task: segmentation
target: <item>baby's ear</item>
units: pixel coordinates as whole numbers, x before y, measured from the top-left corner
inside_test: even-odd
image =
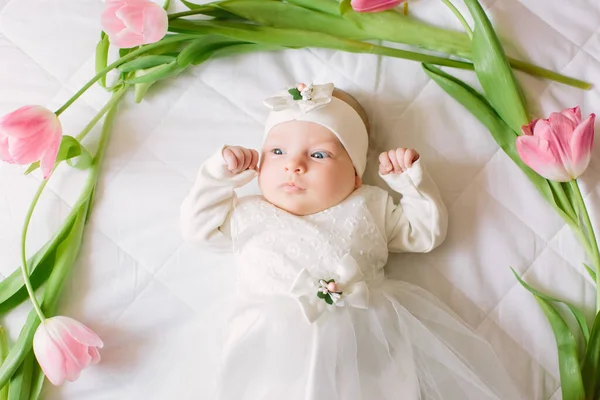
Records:
[[[355,189],[357,189],[361,187],[362,185],[362,181],[361,177],[356,174],[355,177]]]

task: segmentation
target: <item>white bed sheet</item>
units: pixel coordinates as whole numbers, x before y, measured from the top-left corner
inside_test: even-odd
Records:
[[[178,228],[179,204],[189,188],[201,162],[222,143],[256,146],[261,135],[261,123],[267,112],[260,99],[296,81],[330,81],[357,96],[374,122],[367,182],[383,184],[376,176],[376,155],[381,150],[399,146],[418,148],[439,186],[451,214],[447,242],[429,255],[391,255],[387,271],[392,277],[416,283],[436,294],[493,344],[513,377],[531,400],[560,399],[556,348],[550,328],[533,298],[517,284],[510,271],[510,265],[534,285],[583,307],[591,319],[594,302],[594,286],[581,266],[585,256],[566,227],[475,119],[424,75],[419,64],[406,61],[316,49],[251,55],[215,61],[154,86],[142,104],[136,105],[130,95],[123,104],[115,126],[81,254],[62,297],[61,312],[84,322],[100,334],[105,343],[100,364],[84,372],[78,381],[57,389],[46,383],[43,399],[210,399],[217,353],[214,346],[224,319],[221,306],[236,274],[231,255],[214,255],[183,243]],[[98,0],[0,0],[0,116],[24,104],[41,104],[55,109],[93,75],[94,55],[103,3]],[[596,0],[486,0],[485,5],[510,54],[600,85],[600,3]],[[0,164],[0,273],[7,277],[19,264],[19,235],[26,209],[40,180],[40,175],[22,176],[23,168]],[[86,174],[62,167],[52,179],[33,220],[28,247],[32,254],[59,225],[77,196]],[[517,74],[526,89],[531,107],[538,116],[580,104],[584,113],[600,112],[600,92],[597,87],[587,92]],[[108,95],[96,86],[61,117],[67,134],[75,135],[103,105]],[[590,167],[583,179],[583,189],[595,222],[600,228],[600,152],[596,150]],[[410,11],[421,18],[461,29],[440,1],[420,0],[410,2]],[[27,302],[3,322],[14,338],[28,307]],[[171,10],[184,10],[176,0]],[[90,136],[92,144],[98,136],[97,128]],[[473,83],[469,72],[458,73]]]

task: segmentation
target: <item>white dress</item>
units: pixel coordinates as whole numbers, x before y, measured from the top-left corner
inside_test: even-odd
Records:
[[[252,400],[275,399],[298,400],[411,400],[421,399],[450,400],[517,400],[521,398],[488,344],[480,338],[434,296],[415,285],[385,278],[383,268],[390,252],[427,252],[444,240],[447,216],[436,187],[418,162],[404,174],[383,176],[389,186],[403,195],[400,205],[395,205],[388,192],[377,187],[363,185],[337,206],[309,216],[295,216],[270,204],[262,196],[236,197],[234,190],[252,180],[256,173],[250,170],[234,176],[227,169],[219,151],[201,167],[196,181],[182,206],[182,230],[185,238],[217,249],[234,251],[238,264],[236,307],[227,330],[215,400]],[[332,278],[338,287],[333,294],[323,288]]]

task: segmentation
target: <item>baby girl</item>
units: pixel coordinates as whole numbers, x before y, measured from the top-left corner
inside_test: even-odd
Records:
[[[266,122],[261,152],[236,146],[224,146],[203,164],[180,212],[184,238],[211,248],[234,251],[238,264],[236,308],[228,324],[215,400],[259,400],[277,398],[292,400],[411,400],[415,399],[472,400],[516,400],[521,398],[489,346],[433,295],[409,283],[386,279],[383,270],[390,252],[429,252],[441,243],[446,235],[447,215],[436,186],[415,149],[396,148],[379,154],[379,174],[390,188],[403,196],[397,205],[387,191],[361,182],[367,159],[369,124],[365,111],[352,96],[329,85],[301,85],[264,101],[271,110]],[[238,198],[234,190],[257,178],[262,195]]]

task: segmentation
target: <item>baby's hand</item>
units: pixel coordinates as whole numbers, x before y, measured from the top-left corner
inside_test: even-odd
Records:
[[[380,165],[379,170],[382,175],[386,175],[390,173],[401,173],[412,166],[414,162],[418,160],[420,156],[414,149],[398,148],[381,153],[379,157]]]
[[[222,155],[224,160],[227,164],[228,170],[235,174],[251,169],[256,170],[259,158],[258,152],[252,149],[248,149],[238,146],[229,146],[224,148]]]

